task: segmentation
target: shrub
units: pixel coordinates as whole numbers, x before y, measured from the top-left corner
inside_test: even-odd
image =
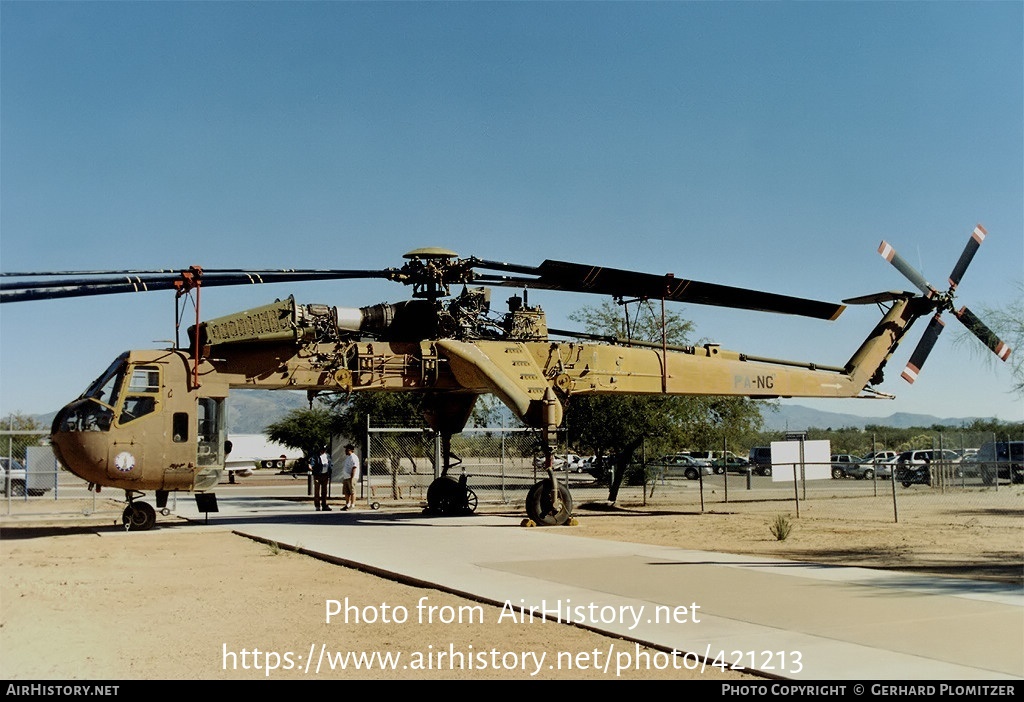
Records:
[[[770,531],[777,541],[784,541],[788,537],[793,527],[792,523],[787,515],[781,514],[777,514],[769,525]]]

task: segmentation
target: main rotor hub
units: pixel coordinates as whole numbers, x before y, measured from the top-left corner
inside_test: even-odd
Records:
[[[450,295],[450,285],[470,282],[474,277],[471,263],[467,260],[460,260],[455,252],[440,247],[424,247],[408,252],[402,257],[409,260],[401,269],[401,281],[413,285],[413,297],[433,300]]]

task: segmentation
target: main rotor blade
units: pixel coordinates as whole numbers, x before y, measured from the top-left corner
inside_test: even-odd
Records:
[[[954,291],[959,284],[964,273],[987,234],[987,232],[979,223],[974,229],[968,241],[966,246],[949,277],[950,289]]]
[[[478,279],[488,284],[512,287],[527,287],[609,295],[620,298],[663,299],[672,301],[805,316],[833,321],[846,309],[843,305],[679,278],[671,274],[659,275],[546,259],[538,268],[482,261],[477,263],[482,267],[537,276],[536,278],[482,276]]]
[[[1003,342],[975,315],[967,308],[967,307],[963,307],[954,313],[958,319],[966,326],[968,330],[978,338],[1003,361],[1007,360],[1011,352],[1011,348]]]
[[[933,317],[912,354],[906,367],[901,375],[907,382],[912,383],[916,380],[920,371],[944,327],[944,323],[938,313]]]
[[[121,275],[102,278],[71,278],[0,283],[0,303],[53,299],[160,290],[189,289],[196,280],[204,287],[287,282],[300,282],[324,280],[380,278],[391,279],[398,273],[395,269],[375,270],[277,270],[253,271],[231,270],[199,272],[195,271],[180,271],[174,274]],[[186,274],[192,274],[192,278],[186,283]],[[89,276],[94,274],[86,272],[78,274]]]

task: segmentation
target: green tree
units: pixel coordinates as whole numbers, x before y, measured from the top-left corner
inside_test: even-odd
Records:
[[[337,414],[329,408],[320,404],[308,409],[297,409],[290,412],[281,419],[267,426],[265,432],[269,439],[288,447],[300,450],[308,457],[325,446],[329,446],[333,435],[339,432],[340,423]]]
[[[582,395],[571,398],[565,409],[566,424],[570,445],[592,449],[597,455],[612,454],[615,458],[616,471],[609,492],[609,501],[614,502],[622,479],[637,450],[643,447],[652,456],[686,447],[696,449],[719,449],[726,441],[736,440],[761,427],[760,403],[740,397],[657,395]],[[661,309],[648,302],[639,304],[629,316],[610,302],[604,302],[601,306],[584,308],[571,314],[570,319],[581,324],[592,334],[677,345],[686,345],[694,326],[675,312]]]
[[[369,418],[376,427],[390,426],[397,427],[420,426],[424,424],[423,409],[424,394],[412,392],[362,392],[338,397],[332,404],[337,420],[337,432],[357,441],[365,436]]]
[[[2,419],[2,429],[13,433],[6,435],[6,440],[0,447],[0,455],[13,458],[20,461],[24,461],[27,447],[39,445],[42,436],[41,432],[44,428],[38,421],[31,417],[18,413],[11,413]],[[22,435],[16,432],[27,432]]]

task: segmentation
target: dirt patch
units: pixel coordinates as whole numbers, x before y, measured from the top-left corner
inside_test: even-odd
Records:
[[[479,605],[450,594],[408,586],[249,540],[222,530],[164,517],[153,531],[127,533],[117,524],[117,506],[100,516],[9,517],[0,522],[0,636],[4,653],[0,674],[7,679],[260,679],[266,676],[254,652],[294,651],[308,656],[311,644],[338,651],[424,651],[435,644],[465,652],[514,651],[553,655],[556,651],[605,651],[611,638],[566,624],[548,627],[541,642],[529,627],[494,627],[498,609],[490,607],[484,624],[417,626],[383,623],[341,629],[324,623],[323,601],[350,593],[372,593],[373,599],[412,607],[426,592],[436,605]],[[923,493],[905,498],[896,522],[891,501],[878,497],[814,501],[802,504],[798,518],[789,503],[761,502],[718,504],[702,513],[690,504],[624,502],[612,508],[600,503],[577,506],[578,525],[559,532],[576,536],[986,580],[1024,584],[1024,496],[1019,488],[971,496]],[[609,679],[608,674],[591,669],[525,671],[485,665],[473,670],[322,670],[318,678],[373,679]],[[634,679],[742,679],[749,675],[707,668],[703,672],[669,668],[622,676]],[[792,527],[787,539],[778,541],[769,528],[781,515]],[[310,678],[300,669],[273,671],[272,679]]]

